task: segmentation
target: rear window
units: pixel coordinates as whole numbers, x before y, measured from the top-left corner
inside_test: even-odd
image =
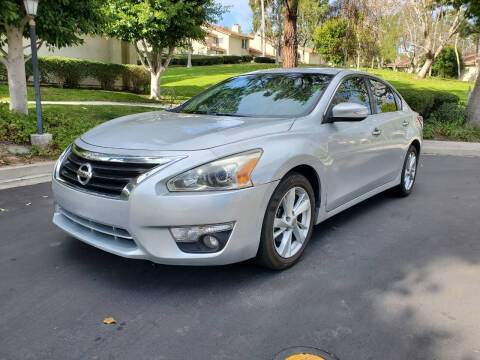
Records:
[[[221,83],[194,98],[181,107],[177,111],[184,113],[262,117],[287,117],[304,115],[310,112],[317,103],[332,79],[332,75],[320,74],[308,74],[296,73],[294,74],[253,74],[236,77]]]
[[[371,90],[374,97],[374,106],[377,113],[393,112],[398,110],[396,100],[393,91],[385,84],[381,82],[375,80],[369,79],[369,82],[371,86]]]

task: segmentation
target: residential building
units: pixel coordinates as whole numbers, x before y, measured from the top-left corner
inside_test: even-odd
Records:
[[[474,82],[478,76],[479,70],[478,70],[480,62],[480,53],[477,54],[473,53],[467,53],[462,55],[462,57],[464,64],[464,68],[461,73],[460,80],[465,81]],[[399,58],[395,62],[387,64],[385,67],[396,71],[413,72],[413,68],[411,62],[409,58]]]
[[[463,61],[465,66],[462,72],[461,80],[466,81],[475,81],[478,75],[479,75],[480,57],[480,53],[475,54],[475,52],[471,53],[467,53],[463,55]]]
[[[314,51],[313,47],[304,46],[298,46],[298,59],[300,63],[307,64],[313,64],[317,65],[323,63],[320,55]],[[251,36],[254,38],[250,42],[250,54],[254,56],[262,56],[263,53],[262,48],[262,37],[260,31],[255,34]],[[276,41],[275,41],[267,37],[266,42],[266,49],[265,56],[274,59],[276,56],[277,50]],[[281,54],[281,48],[280,50],[280,56]]]
[[[193,54],[202,55],[236,55],[241,56],[250,54],[249,50],[250,42],[254,37],[251,35],[242,33],[240,26],[236,24],[232,26],[232,31],[224,27],[212,24],[207,24],[204,28],[207,34],[205,41],[193,41],[192,45],[193,49]]]

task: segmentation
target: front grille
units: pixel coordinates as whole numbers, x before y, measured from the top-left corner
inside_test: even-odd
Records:
[[[61,180],[76,188],[98,194],[114,197],[120,197],[125,186],[131,182],[140,175],[148,171],[159,164],[153,163],[144,163],[126,162],[106,161],[92,160],[84,158],[71,150],[61,165],[58,176]],[[84,185],[81,184],[77,176],[78,169],[85,164],[90,164],[92,176],[89,181]]]

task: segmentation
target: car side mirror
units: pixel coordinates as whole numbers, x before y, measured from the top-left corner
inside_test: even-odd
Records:
[[[349,102],[344,102],[346,103],[341,103],[334,106],[331,111],[331,115],[328,122],[333,122],[356,121],[360,121],[364,119],[368,116],[369,111],[367,107],[363,105],[355,103]]]

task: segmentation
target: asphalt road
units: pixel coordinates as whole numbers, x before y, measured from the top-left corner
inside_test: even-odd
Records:
[[[280,350],[293,346],[311,346],[331,351],[341,360],[390,360],[403,359],[480,360],[480,158],[433,157],[428,155],[422,159],[415,190],[409,198],[399,199],[387,194],[381,194],[317,226],[307,252],[298,265],[284,272],[272,272],[257,267],[250,262],[224,267],[196,268],[153,265],[145,261],[127,260],[98,250],[65,235],[51,224],[53,202],[49,183],[0,191],[0,337],[0,359],[272,359]],[[103,319],[112,316],[118,324],[104,325]]]

